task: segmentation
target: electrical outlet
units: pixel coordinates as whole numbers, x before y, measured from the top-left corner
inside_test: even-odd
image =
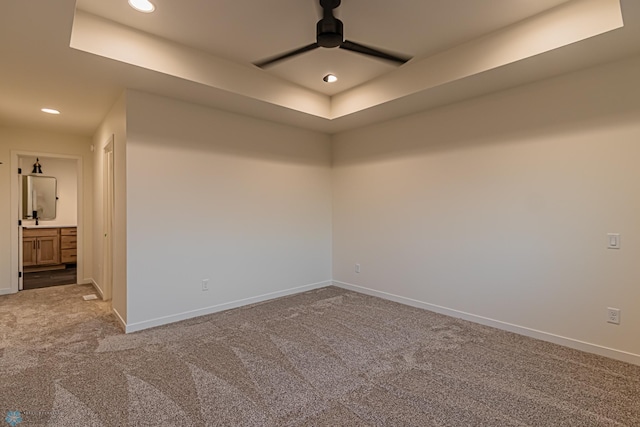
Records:
[[[360,273],[360,264],[355,264],[355,271],[356,273]]]
[[[208,291],[209,289],[209,279],[206,279],[202,280],[202,291]]]
[[[607,322],[609,323],[616,324],[620,324],[620,309],[608,307],[607,310]]]

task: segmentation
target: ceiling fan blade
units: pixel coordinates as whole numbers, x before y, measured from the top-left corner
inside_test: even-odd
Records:
[[[411,57],[396,55],[389,54],[357,43],[346,40],[340,45],[340,48],[363,54],[398,63],[403,64],[412,58]]]
[[[313,43],[303,47],[271,58],[254,63],[258,67],[263,68],[272,64],[279,61],[301,54],[317,48],[320,46],[316,43]]]

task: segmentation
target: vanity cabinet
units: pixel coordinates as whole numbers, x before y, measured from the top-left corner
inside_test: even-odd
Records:
[[[77,262],[77,227],[63,227],[61,228],[23,228],[23,267],[29,267],[29,269],[46,270],[60,268],[64,268],[64,264],[73,264]]]
[[[60,244],[59,235],[59,229],[54,228],[50,229],[23,229],[23,266],[31,266],[54,265],[60,263],[60,253],[59,248]]]

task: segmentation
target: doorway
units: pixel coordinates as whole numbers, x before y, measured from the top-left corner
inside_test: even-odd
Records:
[[[79,243],[78,239],[80,180],[80,159],[74,157],[35,153],[17,153],[19,197],[18,205],[19,225],[18,229],[19,277],[18,290],[26,290],[78,283],[78,261]],[[53,187],[48,189],[54,201],[48,205],[47,209],[53,206],[53,211],[43,215],[40,203],[41,196],[39,188],[31,187],[30,182],[47,179],[54,182]]]

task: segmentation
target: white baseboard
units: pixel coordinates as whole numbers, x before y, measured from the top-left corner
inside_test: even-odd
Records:
[[[120,313],[112,306],[112,311],[116,318],[122,329],[122,330],[126,332],[126,323]],[[91,284],[102,300],[104,300],[104,295],[102,290],[97,283],[93,278],[89,279],[87,284]]]
[[[92,278],[90,279],[88,279],[87,283],[92,285],[96,291],[99,295],[102,300],[104,300],[104,295],[101,289],[98,285],[96,281]]]
[[[122,329],[126,334],[127,331],[127,327],[126,323],[123,318],[120,314],[116,309],[112,307],[112,311],[116,317]]]
[[[243,299],[194,310],[177,314],[129,324],[124,323],[120,317],[120,320],[123,324],[126,333],[134,332],[183,320],[214,313],[247,305],[253,304],[281,297],[304,292],[332,285],[332,281],[325,281],[284,290]]]
[[[0,289],[0,295],[5,295],[17,293],[11,288],[2,288],[4,289]]]
[[[333,284],[338,287],[356,292],[381,298],[414,307],[419,308],[484,325],[530,337],[557,344],[567,347],[611,358],[636,365],[640,365],[640,355],[610,348],[529,328],[500,321],[456,310],[393,294],[339,281],[333,281]]]

